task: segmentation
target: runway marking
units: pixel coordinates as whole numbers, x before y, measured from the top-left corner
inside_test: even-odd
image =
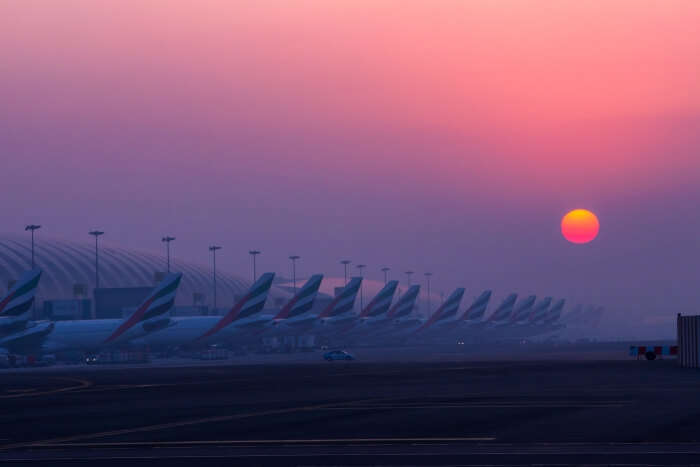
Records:
[[[167,459],[184,460],[214,460],[260,458],[270,458],[274,459],[283,458],[311,458],[321,457],[325,455],[291,454],[238,454],[234,455],[181,455],[159,456],[130,455],[114,456],[68,457],[37,458],[8,458],[6,462],[27,462],[31,463],[38,462],[42,464],[46,462],[87,461],[125,461],[129,460],[140,461],[151,461]],[[623,467],[631,466],[640,467],[657,467],[664,464],[654,463],[650,464],[636,463],[632,464],[621,462],[612,463],[608,462],[596,463],[588,462],[584,465],[592,467],[610,467],[611,465]],[[477,464],[464,464],[460,463],[457,465],[477,465],[481,467],[510,467],[521,466],[523,463],[503,463],[485,464],[481,462]],[[414,453],[409,456],[425,457],[447,456],[442,453]],[[370,455],[374,457],[387,457],[408,456],[404,454],[390,454],[381,453]],[[442,464],[430,464],[436,467],[451,467],[457,464],[453,461]],[[343,457],[364,457],[368,454],[361,453],[342,454]]]
[[[0,395],[0,399],[8,399],[26,397],[30,397],[60,393],[74,391],[87,388],[93,385],[91,381],[83,379],[67,377],[55,377],[51,379],[74,382],[78,385],[43,391],[36,391],[26,390],[28,391],[14,394],[8,394]]]
[[[595,460],[588,461],[585,465],[611,465],[610,459],[630,455],[655,455],[670,456],[686,455],[699,456],[700,451],[689,449],[682,442],[670,445],[653,443],[650,449],[638,449],[646,447],[646,443],[607,443],[589,445],[585,443],[534,443],[533,448],[550,448],[546,450],[530,449],[526,446],[506,444],[469,445],[469,451],[448,451],[380,452],[364,451],[360,452],[336,451],[310,452],[306,449],[303,453],[295,452],[276,453],[272,452],[261,453],[257,452],[203,453],[198,454],[162,451],[157,454],[146,454],[110,453],[103,455],[95,451],[89,451],[80,456],[70,453],[64,456],[56,455],[49,457],[19,456],[0,458],[0,460],[7,462],[36,462],[43,463],[52,461],[121,460],[190,459],[278,458],[316,458],[329,456],[386,458],[407,457],[449,457],[460,456],[465,460],[473,456],[485,456],[503,459],[508,456],[553,456],[558,457],[584,454],[591,456],[606,456],[606,461],[602,462]],[[498,462],[486,464],[481,462],[477,465],[496,467],[500,466],[521,465],[522,461],[516,464]],[[648,464],[617,462],[612,461],[612,465],[659,465],[659,463]],[[623,449],[619,450],[600,449],[604,446]],[[576,449],[582,447],[590,450]],[[454,465],[452,462],[443,465]]]
[[[462,442],[478,442],[495,441],[495,437],[480,436],[482,437],[459,437],[437,438],[338,438],[326,439],[322,438],[314,439],[264,439],[242,440],[197,440],[175,441],[151,441],[101,442],[75,443],[34,443],[31,447],[118,447],[141,446],[187,446],[210,445],[251,445],[264,444],[268,445],[275,444],[285,445],[318,444],[329,444],[344,443],[357,444],[380,443],[418,443],[428,445],[433,445],[437,443]]]
[[[366,403],[373,401],[377,399],[368,399],[366,400],[342,402],[278,409],[231,415],[217,416],[166,423],[94,433],[36,441],[17,443],[8,445],[0,446],[0,450],[5,450],[24,447],[40,446],[44,444],[53,444],[66,443],[79,440],[101,438],[111,436],[116,436],[128,434],[150,432],[174,428],[242,419],[262,416],[275,415],[314,410],[341,404]]]
[[[247,378],[243,379],[240,378],[236,379],[209,381],[194,381],[184,382],[162,383],[121,384],[96,386],[80,391],[81,393],[85,393],[113,391],[137,389],[146,389],[168,387],[190,386],[194,385],[198,386],[216,384],[229,384],[249,382],[253,381],[253,379]]]
[[[419,405],[415,406],[407,405],[387,405],[347,407],[331,407],[319,409],[320,410],[370,410],[385,409],[389,410],[400,409],[408,410],[415,409],[428,409],[432,410],[443,409],[468,408],[618,408],[625,407],[625,404],[585,404],[587,403],[575,404],[566,403],[560,404],[532,403],[504,403],[500,404],[496,403],[468,403],[466,404],[459,404],[445,405],[441,404],[431,405]]]

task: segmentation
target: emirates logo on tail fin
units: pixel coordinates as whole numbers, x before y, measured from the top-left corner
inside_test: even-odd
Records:
[[[107,344],[115,341],[131,328],[138,323],[164,314],[173,307],[176,292],[182,277],[182,273],[172,273],[167,275],[131,316],[124,321],[104,342]]]
[[[275,275],[274,273],[269,272],[262,275],[251,287],[243,298],[237,302],[231,310],[224,316],[211,328],[196,340],[201,340],[212,336],[234,322],[253,315],[259,312],[263,309]]]

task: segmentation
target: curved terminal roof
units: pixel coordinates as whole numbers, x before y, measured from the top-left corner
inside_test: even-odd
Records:
[[[35,241],[35,263],[43,272],[37,295],[38,302],[49,299],[66,299],[74,297],[74,285],[79,284],[87,285],[87,298],[91,298],[95,282],[95,268],[94,243],[88,241],[81,243],[48,238],[43,236]],[[156,282],[156,274],[166,270],[166,261],[164,257],[155,254],[101,244],[99,249],[100,287],[132,287],[153,286]],[[31,245],[28,235],[0,234],[0,296],[6,293],[9,282],[14,280],[31,267]],[[176,301],[177,305],[193,305],[195,292],[203,295],[203,304],[210,304],[213,294],[212,270],[205,266],[171,259],[171,270],[184,273]],[[250,281],[217,268],[217,303],[219,307],[229,307],[250,287]],[[273,286],[268,299],[268,306],[279,305],[279,300],[289,297],[288,293]]]

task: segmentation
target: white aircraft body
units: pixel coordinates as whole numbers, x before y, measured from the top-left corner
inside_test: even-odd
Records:
[[[447,335],[454,338],[458,337],[465,338],[477,332],[484,324],[483,318],[488,307],[492,294],[492,290],[486,290],[479,295],[465,311],[458,320],[451,321],[449,327],[444,331]]]
[[[431,316],[428,320],[423,323],[420,327],[415,330],[416,333],[423,333],[430,330],[433,334],[440,331],[444,326],[452,324],[457,320],[457,315],[461,301],[465,292],[465,288],[456,288],[448,298]]]
[[[132,339],[145,335],[153,329],[161,326],[163,322],[168,320],[167,314],[174,304],[175,297],[182,275],[181,273],[172,273],[167,275],[131,315],[123,319],[104,319],[49,322],[39,322],[23,330],[0,339],[0,347],[19,352],[40,354],[71,350],[96,351],[103,348],[121,345]]]
[[[309,318],[308,312],[312,309],[323,279],[323,274],[317,274],[310,277],[294,297],[275,314],[269,315],[265,315],[265,321],[261,321],[257,329],[252,331],[250,338],[259,339],[263,337],[272,336],[277,337],[286,334],[290,328],[286,324],[301,322]]]
[[[369,303],[365,307],[361,312],[359,316],[353,318],[348,324],[338,331],[338,337],[345,339],[354,337],[363,338],[367,338],[368,334],[368,328],[374,326],[378,323],[383,321],[391,306],[392,300],[398,285],[398,280],[387,281],[385,285]]]
[[[365,327],[369,335],[367,336],[368,340],[381,339],[389,338],[394,335],[404,330],[408,327],[415,326],[420,320],[412,315],[420,289],[420,285],[411,285],[404,294],[400,296],[396,302],[385,315],[372,322],[373,325]]]
[[[260,319],[258,315],[263,309],[274,277],[274,273],[269,272],[261,275],[250,288],[246,294],[236,303],[225,316],[199,316],[171,318],[166,326],[149,333],[133,343],[158,347],[193,346],[223,343],[240,335],[241,329],[256,322]]]
[[[294,335],[298,336],[312,334],[320,334],[325,336],[334,332],[340,324],[347,324],[349,319],[355,319],[351,312],[354,306],[355,300],[360,288],[362,281],[362,277],[353,277],[347,284],[327,306],[318,314],[303,313],[298,315],[278,320],[278,333],[286,335]]]

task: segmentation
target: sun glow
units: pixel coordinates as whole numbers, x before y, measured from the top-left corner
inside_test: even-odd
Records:
[[[563,218],[561,224],[562,235],[570,242],[580,244],[587,243],[595,239],[598,235],[600,226],[598,219],[595,214],[590,211],[583,209],[576,209],[566,214]]]

